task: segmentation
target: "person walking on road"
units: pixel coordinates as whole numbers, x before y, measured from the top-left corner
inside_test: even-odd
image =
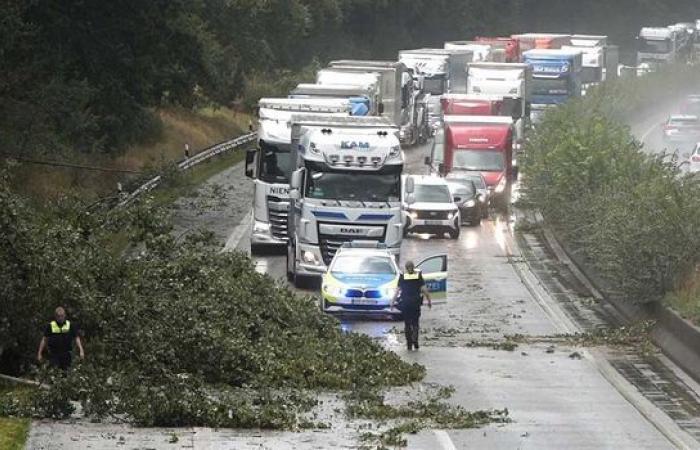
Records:
[[[84,351],[77,326],[66,319],[66,313],[64,307],[59,307],[55,309],[54,319],[44,329],[42,338],[40,342],[37,357],[38,362],[42,363],[44,350],[48,347],[49,363],[51,367],[58,368],[66,372],[71,365],[72,359],[72,350],[74,341],[79,351],[80,359],[84,359]]]
[[[419,323],[423,298],[427,300],[428,307],[432,309],[432,301],[421,273],[415,269],[414,263],[408,260],[405,264],[405,272],[399,276],[398,284],[398,288],[392,301],[392,306],[396,305],[401,312],[405,323],[405,334],[407,347],[409,351],[413,349],[418,350],[419,346],[418,340],[419,336]]]

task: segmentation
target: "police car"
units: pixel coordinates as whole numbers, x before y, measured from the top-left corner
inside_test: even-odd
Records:
[[[395,257],[384,245],[374,242],[355,241],[345,244],[338,250],[322,279],[321,293],[323,311],[331,313],[352,312],[399,315],[400,311],[391,308],[391,302],[395,294],[400,273]],[[415,266],[421,272],[433,299],[445,298],[447,288],[447,255],[436,255],[422,261]]]

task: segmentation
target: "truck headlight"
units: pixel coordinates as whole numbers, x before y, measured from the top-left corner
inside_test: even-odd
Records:
[[[302,257],[303,261],[306,263],[313,264],[317,264],[317,260],[316,255],[312,252],[307,250],[303,252]]]
[[[505,191],[506,185],[506,179],[505,175],[504,175],[499,182],[495,189],[495,192],[498,193],[502,193]]]
[[[255,221],[254,223],[253,232],[256,233],[268,233],[270,230],[270,224],[266,222]]]

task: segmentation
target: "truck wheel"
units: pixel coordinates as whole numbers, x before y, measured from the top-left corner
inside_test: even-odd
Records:
[[[458,226],[455,230],[451,230],[448,232],[450,237],[450,239],[458,239],[460,235],[460,229]]]

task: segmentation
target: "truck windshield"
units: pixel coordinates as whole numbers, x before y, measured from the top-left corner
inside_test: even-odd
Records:
[[[568,78],[535,78],[533,81],[533,87],[532,91],[534,95],[565,95],[569,93],[569,85]]]
[[[423,83],[423,91],[432,95],[441,95],[445,93],[445,81],[444,76],[440,75],[438,76],[428,77],[424,78]]]
[[[289,183],[288,173],[291,171],[292,161],[292,155],[288,148],[280,147],[263,142],[260,144],[261,150],[260,172],[259,177],[261,181],[272,183]]]
[[[671,50],[671,44],[669,40],[651,40],[639,39],[639,53],[669,53]]]
[[[473,150],[464,150],[460,149],[454,153],[453,169],[463,170],[484,171],[502,171],[504,168],[504,162],[503,153],[495,151]]]
[[[415,201],[419,203],[452,203],[448,186],[444,185],[436,185],[416,184],[414,190]]]
[[[355,171],[338,171],[316,167],[309,167],[306,179],[306,197],[313,199],[335,200],[343,201],[378,202],[398,202],[400,198],[400,180],[401,166],[384,171],[367,173],[359,173]]]

